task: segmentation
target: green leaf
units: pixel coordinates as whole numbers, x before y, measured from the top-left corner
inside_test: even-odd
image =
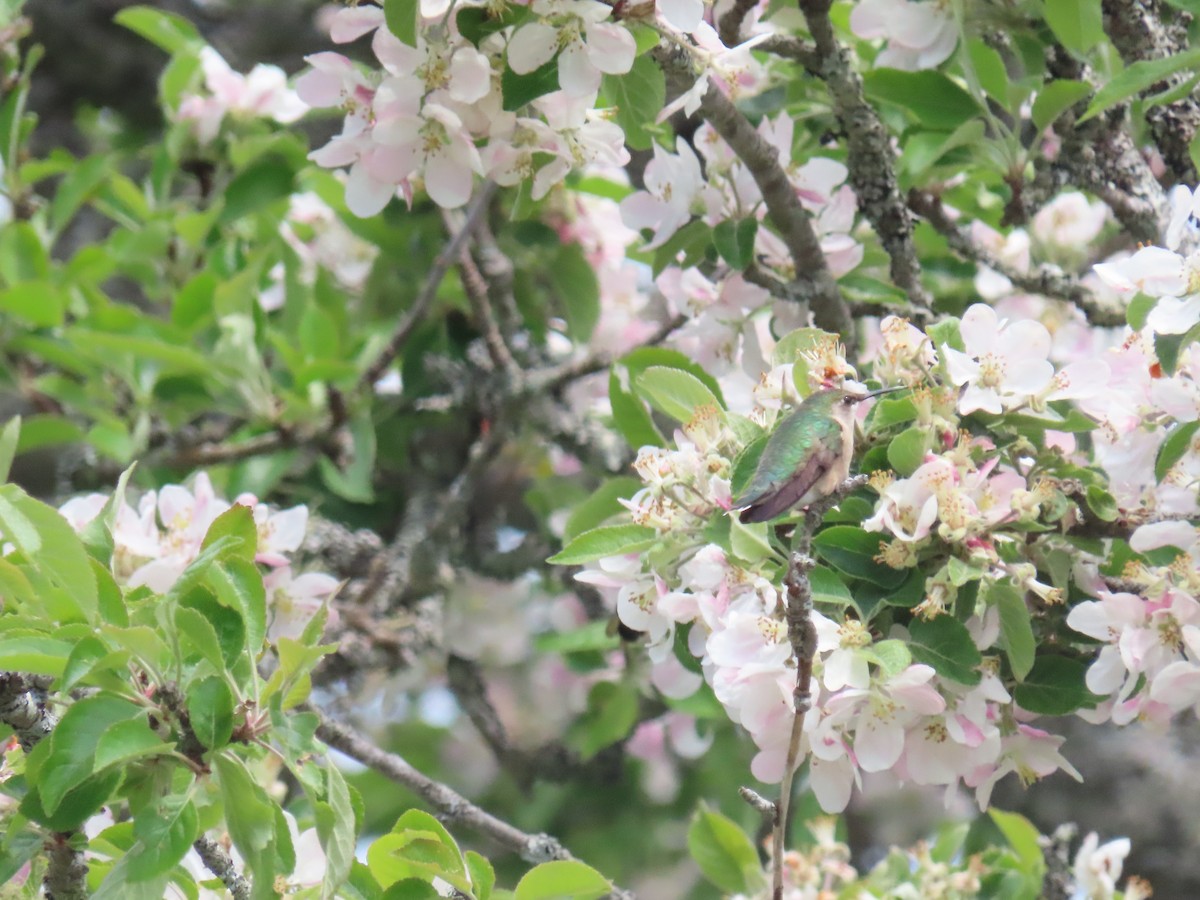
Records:
[[[649,368],[657,366],[680,370],[690,373],[703,383],[718,400],[721,407],[725,406],[720,386],[716,379],[690,357],[676,350],[659,347],[642,347],[628,353],[617,362],[629,371],[632,381]]]
[[[709,407],[715,410],[722,410],[721,403],[705,384],[689,372],[663,366],[651,366],[641,373],[636,383],[638,392],[646,397],[653,407],[682,423],[687,424],[695,416],[698,407]]]
[[[642,400],[633,393],[623,388],[615,368],[609,379],[609,399],[613,414],[613,423],[629,445],[636,449],[646,445],[661,446],[663,440]]]
[[[237,540],[238,544],[230,544],[227,554],[249,561],[253,561],[257,552],[258,531],[251,508],[241,504],[235,504],[216,518],[209,527],[202,542],[201,549],[207,549],[223,538],[229,536]]]
[[[590,339],[599,320],[601,310],[599,282],[592,266],[588,261],[580,245],[572,243],[560,246],[549,268],[548,273],[565,314],[568,335],[577,342],[583,343]]]
[[[507,4],[501,7],[475,6],[460,8],[456,18],[459,33],[477,47],[483,39],[508,27],[520,24],[529,14],[529,7],[512,4]]]
[[[504,111],[515,112],[534,100],[548,93],[558,90],[558,61],[557,56],[532,72],[524,74],[517,74],[506,65],[501,76],[501,87]]]
[[[925,127],[952,130],[981,113],[979,105],[969,93],[945,75],[934,70],[910,72],[895,69],[879,68],[864,74],[864,81],[868,94],[873,98],[892,102],[911,110]]]
[[[943,614],[929,620],[917,618],[909,625],[910,634],[909,649],[915,661],[932,666],[941,676],[963,684],[974,685],[980,683],[981,675],[978,669],[982,662],[982,657],[966,627],[951,615]]]
[[[655,250],[652,266],[652,273],[656,277],[669,266],[676,265],[683,270],[696,265],[707,256],[712,246],[711,228],[700,219],[694,219],[679,229],[674,234]]]
[[[470,850],[466,851],[466,862],[472,886],[472,891],[478,900],[489,900],[495,884],[495,873],[490,861],[475,851]]]
[[[818,565],[812,568],[809,573],[809,582],[815,603],[828,603],[841,607],[853,604],[853,598],[851,592],[842,579],[832,570],[826,567]]]
[[[74,529],[56,510],[30,497],[15,484],[0,485],[0,532],[13,543],[25,558],[55,585],[65,591],[77,607],[82,617],[94,622],[97,610],[97,586],[88,555]]]
[[[919,468],[923,461],[925,453],[928,448],[929,430],[921,426],[913,426],[895,437],[887,447],[887,457],[889,464],[901,477],[909,477]]]
[[[441,900],[442,895],[430,882],[415,878],[406,878],[390,885],[379,900]]]
[[[1193,439],[1200,428],[1200,420],[1180,424],[1173,428],[1159,449],[1154,468],[1156,482],[1161,483],[1175,464],[1179,462],[1191,448]]]
[[[1064,46],[1080,55],[1085,54],[1104,39],[1104,34],[1100,0],[1045,0],[1043,14],[1054,35]]]
[[[212,762],[219,783],[229,834],[234,844],[246,859],[257,858],[272,842],[275,832],[275,805],[268,798],[264,790],[250,774],[241,761],[227,754],[214,754]]]
[[[622,75],[603,75],[603,92],[616,109],[615,116],[616,123],[623,129],[627,146],[635,150],[649,150],[653,144],[653,138],[647,127],[654,124],[656,118],[665,105],[665,76],[659,65],[649,56],[640,56],[635,59],[629,72]]]
[[[323,877],[321,894],[322,900],[331,900],[348,877],[355,859],[356,836],[355,815],[348,787],[337,765],[329,765],[325,767],[326,781],[326,801],[332,813],[331,827],[319,830],[326,859],[326,869]]]
[[[855,526],[839,525],[823,529],[813,540],[813,548],[820,557],[840,571],[852,577],[862,579],[885,588],[897,588],[907,577],[907,571],[894,569],[875,561],[874,557],[879,553],[884,540],[880,535],[867,532]]]
[[[735,557],[741,560],[752,562],[773,557],[776,553],[771,546],[768,534],[770,526],[767,522],[746,524],[735,518],[731,518],[730,529],[730,547]]]
[[[411,47],[415,47],[417,43],[417,37],[419,6],[418,0],[383,0],[384,13],[388,30],[405,44]]]
[[[98,743],[105,732],[118,723],[127,721],[142,714],[140,708],[124,700],[102,694],[78,700],[67,709],[50,738],[50,750],[37,782],[42,809],[50,816],[54,813],[67,793],[80,785],[95,772],[95,760]]]
[[[731,268],[741,271],[747,268],[754,259],[754,244],[759,222],[754,217],[740,220],[723,220],[713,230],[713,241],[719,254]]]
[[[228,224],[248,215],[259,211],[290,196],[295,191],[295,173],[287,164],[278,158],[273,157],[258,161],[235,176],[226,189],[224,195],[224,204],[217,221],[221,224]]]
[[[1012,694],[1019,706],[1030,712],[1045,715],[1066,715],[1091,704],[1093,698],[1085,685],[1086,664],[1081,661],[1059,656],[1042,656],[1037,658],[1024,683],[1016,686]]]
[[[15,822],[4,836],[0,849],[0,885],[8,884],[13,878],[35,854],[44,850],[45,836],[31,829],[15,831]]]
[[[53,327],[63,324],[65,317],[66,297],[60,289],[48,281],[25,281],[0,291],[0,312],[7,313],[35,327]]]
[[[13,416],[6,424],[0,434],[0,482],[7,482],[12,463],[17,451],[22,421],[20,416]]]
[[[97,637],[90,635],[80,640],[72,650],[63,671],[61,681],[55,688],[63,693],[67,693],[81,680],[93,671],[100,661],[110,656],[109,648]]]
[[[702,803],[690,822],[687,835],[688,850],[704,877],[725,893],[752,893],[762,886],[761,866],[753,843],[733,821],[718,812],[709,809]]]
[[[564,654],[614,650],[620,645],[619,637],[608,633],[609,621],[598,620],[570,630],[561,632],[544,632],[535,636],[534,647],[538,652]]]
[[[169,53],[174,54],[182,50],[199,48],[204,42],[194,25],[182,16],[145,6],[132,6],[119,10],[113,18],[116,23],[134,32]]]
[[[391,832],[382,836],[372,843],[367,852],[368,866],[379,884],[386,887],[407,878],[418,878],[429,882],[436,876],[465,892],[470,889],[462,853],[443,825],[427,813],[419,810],[409,810],[400,816]]]
[[[129,880],[134,882],[147,880],[170,870],[182,860],[199,834],[199,817],[196,808],[186,795],[174,794],[160,798],[155,805],[143,809],[134,819],[133,834],[136,841],[126,856]]]
[[[1098,485],[1093,484],[1088,486],[1085,494],[1087,505],[1096,517],[1104,521],[1115,521],[1120,514],[1114,497]]]
[[[627,476],[618,476],[606,480],[586,499],[574,507],[564,527],[563,540],[567,542],[585,531],[598,527],[612,516],[626,513],[626,509],[618,500],[630,497],[642,487],[642,482],[638,479]]]
[[[202,745],[209,751],[219,750],[229,742],[233,730],[235,699],[223,678],[210,676],[189,685],[187,692],[187,708],[193,732]]]
[[[1045,858],[1041,847],[1039,831],[1030,821],[1021,815],[993,808],[988,810],[988,814],[1004,836],[1018,857],[1026,867],[1033,868],[1044,866]]]
[[[584,760],[591,759],[601,750],[627,737],[637,723],[639,701],[637,691],[630,685],[623,683],[599,682],[589,691],[586,710],[572,726],[567,737],[567,744],[576,749]]]
[[[1200,48],[1194,48],[1184,52],[1157,59],[1137,61],[1105,83],[1097,92],[1084,115],[1078,121],[1079,125],[1124,101],[1152,87],[1177,72],[1200,66]]]
[[[1010,584],[1000,582],[992,585],[987,594],[988,602],[996,605],[999,612],[1002,640],[1010,665],[1017,680],[1022,682],[1033,667],[1036,647],[1030,612],[1024,598],[1018,590]]]
[[[869,652],[879,664],[885,676],[891,677],[905,670],[912,662],[912,654],[908,647],[903,641],[896,639],[887,639],[871,645]]]
[[[72,643],[48,637],[28,635],[0,639],[0,670],[12,670],[35,674],[58,676],[62,674],[73,647]]]
[[[577,565],[606,557],[638,552],[652,546],[658,538],[655,529],[646,526],[630,525],[604,526],[585,532],[569,542],[562,551],[549,558],[547,562],[559,565]]]
[[[220,603],[238,612],[245,626],[246,649],[252,658],[257,658],[266,635],[266,600],[262,574],[254,563],[238,557],[213,562],[207,573],[207,580],[213,588]]]
[[[612,890],[612,884],[598,872],[585,864],[574,860],[560,860],[541,864],[530,870],[518,883],[514,893],[514,900],[598,900]]]
[[[1008,108],[1008,76],[1003,59],[997,51],[979,38],[973,38],[967,44],[967,51],[976,76],[984,92],[1003,107]]]
[[[175,743],[162,741],[150,727],[146,715],[137,718],[115,724],[104,733],[97,744],[94,763],[96,771],[144,757],[155,755],[170,755],[175,749]]]
[[[1126,309],[1126,320],[1132,330],[1139,331],[1144,327],[1150,313],[1156,306],[1159,298],[1154,297],[1138,292],[1130,301]]]
[[[182,641],[196,650],[216,671],[222,671],[226,666],[226,661],[222,651],[221,643],[215,628],[207,618],[195,609],[180,607],[175,610],[175,627]]]
[[[1049,126],[1065,111],[1091,94],[1092,86],[1086,82],[1064,79],[1057,79],[1048,82],[1040,89],[1032,105],[1031,117],[1039,132]]]

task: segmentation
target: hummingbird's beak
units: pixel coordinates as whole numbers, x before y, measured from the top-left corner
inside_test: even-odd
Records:
[[[891,387],[883,388],[860,395],[856,395],[859,402],[868,399],[898,391],[908,389],[907,385],[900,385]]]

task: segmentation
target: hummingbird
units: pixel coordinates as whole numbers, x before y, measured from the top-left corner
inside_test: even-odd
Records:
[[[807,504],[831,493],[848,477],[854,444],[854,411],[858,402],[902,388],[894,387],[867,393],[859,393],[837,388],[823,389],[812,394],[786,416],[768,438],[750,483],[733,502],[734,508],[741,508],[740,521],[744,523],[764,522],[776,517],[798,504]]]

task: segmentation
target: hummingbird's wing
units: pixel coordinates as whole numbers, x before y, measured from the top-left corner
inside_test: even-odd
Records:
[[[784,420],[767,442],[750,483],[733,503],[733,507],[744,507],[739,518],[744,523],[764,522],[777,517],[800,501],[805,495],[834,465],[841,450],[842,437],[840,425],[831,417],[814,420],[810,417],[800,417],[793,413]]]

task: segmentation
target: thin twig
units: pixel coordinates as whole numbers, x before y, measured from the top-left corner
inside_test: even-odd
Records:
[[[802,205],[781,164],[779,153],[715,85],[710,85],[701,103],[701,113],[744,164],[754,179],[763,197],[770,221],[779,232],[790,253],[795,271],[796,296],[809,305],[816,326],[850,340],[853,336],[853,323],[826,260],[810,214]]]
[[[805,716],[812,703],[811,686],[813,665],[817,647],[817,634],[812,620],[813,602],[808,572],[816,564],[809,555],[813,536],[827,511],[838,503],[845,495],[867,483],[866,475],[858,475],[845,480],[830,494],[812,503],[807,509],[801,533],[795,541],[786,578],[786,619],[788,635],[797,669],[796,686],[793,692],[794,714],[773,830],[773,900],[782,900],[784,856],[792,789],[802,741]]]
[[[741,28],[746,17],[758,4],[759,0],[734,0],[732,5],[721,17],[718,24],[720,41],[727,47],[733,47],[740,43]]]
[[[523,393],[536,394],[554,391],[575,380],[605,370],[629,351],[624,350],[619,353],[605,351],[594,353],[551,367],[533,372],[525,377],[522,387]],[[688,321],[684,314],[678,314],[660,325],[658,329],[638,346],[644,347],[657,346]]]
[[[406,342],[431,307],[446,273],[458,258],[476,224],[485,213],[496,189],[495,182],[486,181],[477,190],[467,210],[462,226],[443,247],[435,259],[425,280],[413,303],[396,327],[387,344],[361,377],[359,383],[361,388],[368,390],[380,379],[400,352]]]
[[[1104,306],[1083,283],[1054,266],[1040,265],[1027,272],[1020,271],[991,254],[988,250],[973,241],[966,230],[959,227],[937,196],[931,192],[914,189],[908,193],[908,202],[911,209],[926,219],[933,228],[946,239],[950,248],[962,257],[993,270],[1002,275],[1023,291],[1042,295],[1071,303],[1082,311],[1090,324],[1105,327],[1118,327],[1126,324],[1123,312]]]
[[[494,368],[499,372],[510,375],[516,372],[518,367],[502,334],[496,317],[493,313],[487,282],[475,263],[468,249],[464,248],[460,254],[459,263],[462,280],[476,320],[483,333],[484,342]]]
[[[811,44],[789,35],[775,35],[768,38],[758,45],[757,49],[774,54],[793,61],[799,64],[810,74],[819,76],[820,68],[820,58],[815,47]]]
[[[193,847],[208,870],[222,882],[230,892],[235,900],[249,900],[252,896],[252,888],[250,883],[236,868],[234,861],[221,845],[206,836],[201,836],[193,843]]]
[[[420,495],[423,499],[411,498],[404,522],[396,537],[376,561],[356,601],[361,606],[373,601],[386,610],[392,609],[403,597],[410,580],[412,563],[418,551],[441,536],[445,529],[460,518],[462,510],[472,497],[474,482],[503,444],[502,429],[495,422],[488,431],[477,438],[468,451],[468,460],[464,468],[449,486],[435,497]]]
[[[1046,873],[1042,883],[1040,897],[1044,900],[1068,900],[1075,892],[1076,886],[1072,868],[1071,846],[1078,832],[1077,826],[1073,823],[1064,823],[1056,828],[1052,835],[1041,837],[1039,841],[1045,862]]]
[[[304,711],[315,713],[319,721],[315,734],[328,745],[405,787],[441,812],[443,820],[463,825],[489,837],[505,848],[517,853],[525,861],[536,864],[553,860],[569,860],[574,858],[558,840],[549,834],[529,834],[475,805],[448,786],[425,775],[399,756],[381,749],[350,727],[335,721],[311,706],[303,706]],[[615,887],[612,896],[626,900],[633,900],[633,894]]]
[[[826,84],[832,100],[835,114],[846,136],[849,182],[854,190],[860,210],[873,227],[890,259],[890,272],[893,282],[906,293],[919,321],[927,320],[932,314],[930,294],[921,281],[921,267],[913,240],[913,223],[896,175],[890,133],[864,95],[863,83],[845,49],[837,39],[829,16],[830,0],[801,0],[800,6],[815,42],[818,74]]]

